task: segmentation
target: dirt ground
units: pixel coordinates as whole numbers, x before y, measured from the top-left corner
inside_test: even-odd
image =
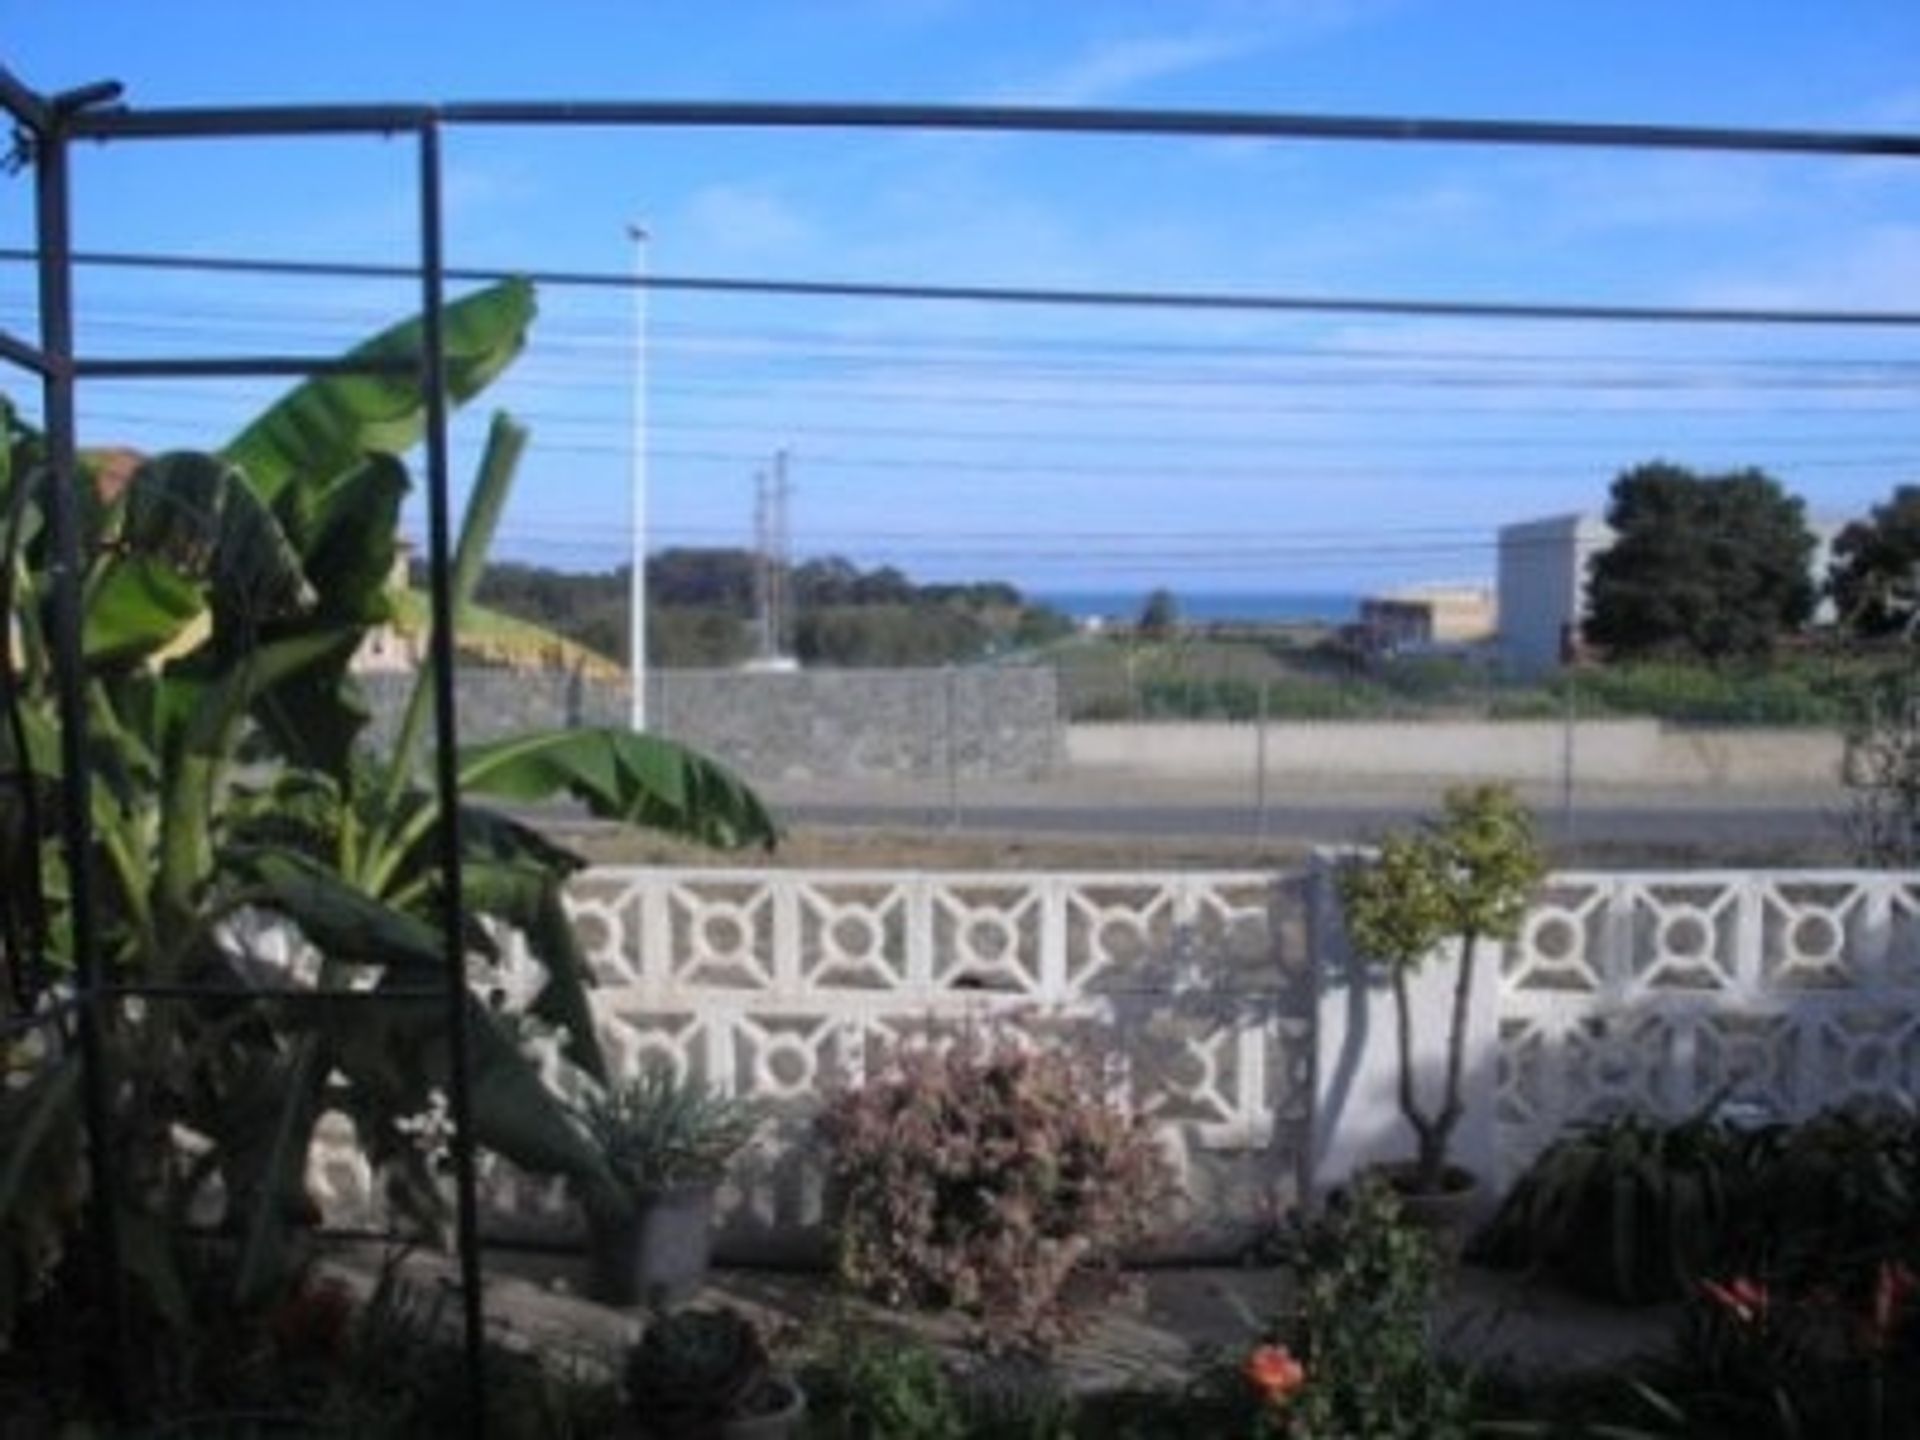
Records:
[[[795,827],[774,852],[719,853],[613,827],[556,827],[564,840],[594,863],[724,867],[746,865],[801,869],[1039,870],[1264,870],[1293,868],[1304,861],[1311,847],[1292,840],[1253,842],[1244,838],[1175,836],[1101,838],[938,830]]]
[[[595,864],[719,868],[760,867],[824,870],[947,870],[1104,871],[1159,870],[1264,871],[1298,869],[1317,847],[1295,839],[1178,835],[1110,837],[908,828],[794,827],[774,852],[716,852],[609,825],[560,822],[550,827],[556,837]],[[1779,845],[1758,834],[1746,842],[1706,846],[1682,843],[1548,847],[1548,861],[1555,869],[1788,868],[1851,863],[1840,844],[1811,851],[1804,845]]]

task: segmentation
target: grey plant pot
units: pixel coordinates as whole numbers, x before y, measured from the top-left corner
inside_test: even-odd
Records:
[[[806,1413],[805,1394],[798,1382],[788,1375],[776,1373],[768,1383],[781,1398],[776,1407],[748,1417],[726,1420],[701,1429],[702,1440],[788,1440],[800,1434]],[[620,1440],[674,1440],[638,1417],[629,1415],[620,1421],[616,1434]]]
[[[1394,1192],[1406,1222],[1426,1235],[1443,1262],[1458,1261],[1480,1217],[1483,1201],[1482,1187],[1476,1175],[1457,1166],[1447,1166],[1444,1189],[1436,1191],[1420,1189],[1415,1182],[1416,1166],[1409,1162],[1372,1167]]]
[[[689,1300],[704,1284],[710,1267],[712,1218],[718,1181],[696,1181],[637,1192],[633,1214],[618,1224],[592,1224],[589,1245],[591,1295],[604,1303],[620,1306],[670,1306]]]
[[[779,1390],[786,1399],[779,1407],[754,1416],[725,1421],[719,1432],[719,1440],[785,1440],[799,1433],[799,1427],[805,1415],[805,1395],[798,1383],[787,1376],[781,1375],[773,1377],[771,1385]]]

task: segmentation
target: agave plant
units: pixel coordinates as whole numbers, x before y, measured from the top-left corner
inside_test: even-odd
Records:
[[[682,1079],[668,1063],[650,1064],[638,1075],[589,1092],[577,1109],[584,1132],[603,1153],[614,1175],[635,1191],[719,1178],[731,1156],[749,1140],[762,1117],[760,1109],[751,1102],[716,1092],[694,1078]]]
[[[361,739],[368,715],[348,663],[371,628],[387,619],[406,451],[423,433],[424,401],[408,375],[330,375],[298,386],[219,452],[83,456],[84,664],[101,959],[120,980],[201,991],[124,1015],[115,1037],[123,1166],[134,1178],[125,1225],[162,1231],[215,1176],[242,1244],[236,1285],[243,1298],[263,1298],[286,1272],[289,1236],[312,1215],[303,1180],[314,1126],[329,1109],[349,1114],[369,1155],[395,1178],[394,1199],[432,1216],[439,1192],[407,1120],[429,1109],[448,1072],[444,1007],[398,998],[386,1005],[327,1003],[314,994],[444,988],[437,794],[418,777],[431,696],[421,675],[391,753],[375,757]],[[561,902],[563,881],[583,862],[522,823],[464,798],[573,796],[594,813],[725,846],[772,842],[774,825],[753,793],[719,764],[658,738],[604,729],[522,735],[462,750],[458,759],[467,959],[484,965],[501,926],[521,931],[546,975],[529,1013],[565,1032],[565,1057],[589,1076],[605,1077],[585,993],[588,976]],[[0,596],[11,631],[0,676],[0,935],[7,980],[0,1019],[35,1006],[71,958],[71,915],[49,838],[59,832],[54,664],[43,620],[54,562],[42,524],[48,477],[40,438],[8,411],[0,468]],[[22,1059],[10,1048],[0,1118],[0,1334],[11,1294],[29,1279],[22,1238],[44,1239],[48,1217],[28,1208],[73,1189],[79,1063],[54,1033],[50,1049]],[[594,1207],[626,1203],[600,1152],[584,1140],[498,1014],[469,995],[474,1139],[525,1168],[569,1177]],[[455,404],[473,397],[519,353],[535,311],[531,286],[510,280],[447,307],[444,326],[447,387]],[[527,434],[496,414],[452,560],[455,606],[472,596]],[[262,999],[262,933],[286,922],[318,953],[314,974],[270,977],[307,995]],[[417,357],[421,328],[409,321],[360,347],[358,359]],[[198,1159],[182,1158],[181,1132],[200,1142]]]

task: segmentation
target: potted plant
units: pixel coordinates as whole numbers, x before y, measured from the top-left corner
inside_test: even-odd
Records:
[[[629,1203],[616,1213],[590,1206],[592,1290],[596,1297],[615,1304],[669,1305],[688,1299],[703,1283],[708,1267],[714,1198],[730,1157],[749,1139],[759,1120],[757,1106],[722,1094],[694,1078],[684,1078],[663,1061],[646,1067],[639,1075],[590,1093],[577,1110],[588,1138],[598,1148]]]
[[[624,1375],[628,1407],[640,1435],[666,1440],[777,1440],[794,1435],[805,1411],[804,1393],[791,1377],[775,1370],[753,1322],[732,1308],[681,1310],[656,1317],[629,1355]]]
[[[1358,954],[1386,965],[1395,1002],[1399,1109],[1415,1136],[1417,1152],[1411,1161],[1381,1168],[1384,1177],[1400,1195],[1406,1216],[1457,1248],[1478,1205],[1477,1178],[1450,1162],[1450,1143],[1465,1109],[1462,1084],[1469,1005],[1480,941],[1512,939],[1524,918],[1527,902],[1545,869],[1528,816],[1509,787],[1487,785],[1449,790],[1440,816],[1411,832],[1389,836],[1374,854],[1343,871],[1339,888],[1347,932]],[[1456,966],[1439,1106],[1421,1102],[1415,1076],[1411,979],[1421,966],[1451,959]]]

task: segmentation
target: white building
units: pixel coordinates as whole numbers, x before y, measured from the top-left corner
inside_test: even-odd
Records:
[[[1569,639],[1575,641],[1588,612],[1589,561],[1612,544],[1614,530],[1594,514],[1567,514],[1505,526],[1498,533],[1498,581],[1499,653],[1504,661],[1523,671],[1547,670],[1562,662]],[[1815,541],[1808,566],[1819,596],[1813,616],[1817,624],[1833,620],[1832,604],[1824,592],[1834,541],[1845,525],[1844,521],[1808,520],[1808,529]]]
[[[1498,533],[1497,612],[1499,623],[1499,650],[1503,659],[1518,669],[1535,671],[1559,665],[1569,638],[1577,639],[1578,628],[1587,613],[1589,561],[1612,543],[1614,532],[1605,521],[1592,514],[1566,514],[1502,527]]]

